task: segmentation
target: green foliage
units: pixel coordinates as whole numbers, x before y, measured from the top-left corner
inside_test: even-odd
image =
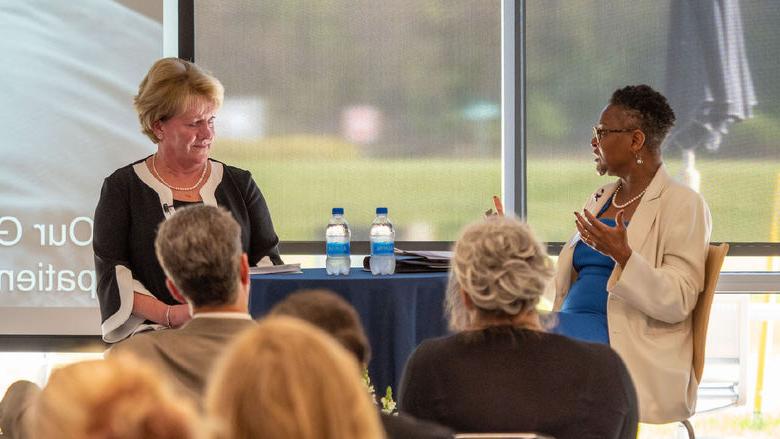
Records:
[[[729,134],[724,138],[724,149],[718,154],[726,154],[733,157],[753,158],[757,155],[773,155],[776,157],[778,153],[778,140],[780,137],[780,115],[775,115],[759,112],[753,118],[734,124],[731,129]]]
[[[393,398],[393,394],[391,386],[387,386],[384,396],[377,401],[377,399],[374,385],[372,383],[367,369],[363,368],[362,378],[364,383],[371,398],[375,405],[379,405],[382,412],[388,414],[394,415],[398,413],[396,403]]]
[[[391,386],[387,386],[385,394],[380,400],[382,408],[382,412],[389,414],[397,414],[397,405],[393,398],[393,394]]]
[[[288,160],[248,159],[228,162],[251,170],[266,198],[281,240],[322,240],[325,226],[331,208],[337,205],[344,208],[353,231],[353,240],[367,240],[367,230],[377,206],[387,206],[397,230],[397,240],[421,239],[407,235],[414,224],[425,226],[430,234],[425,240],[455,240],[460,229],[467,224],[480,218],[485,210],[491,206],[491,195],[500,193],[501,163],[497,160],[461,159],[381,160],[356,158],[327,162],[306,159]],[[775,185],[780,166],[777,160],[724,160],[705,157],[696,161],[702,180],[702,193],[711,208],[713,219],[713,241],[768,241]],[[579,209],[594,189],[610,180],[596,176],[591,163],[580,158],[557,156],[553,158],[531,157],[528,164],[529,221],[539,237],[547,241],[566,241],[574,231],[572,212]],[[680,161],[671,156],[666,162],[672,176],[680,171]]]
[[[359,156],[360,150],[357,145],[347,142],[337,137],[327,136],[301,135],[290,135],[247,140],[221,139],[217,140],[214,147],[214,158],[230,162],[244,162],[258,160],[275,160],[283,156],[286,160],[308,159],[321,160],[353,160]]]

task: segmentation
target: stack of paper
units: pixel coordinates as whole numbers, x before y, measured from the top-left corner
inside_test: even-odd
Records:
[[[272,265],[257,267],[250,267],[250,274],[269,274],[292,273],[302,273],[300,263],[295,263],[293,264]]]

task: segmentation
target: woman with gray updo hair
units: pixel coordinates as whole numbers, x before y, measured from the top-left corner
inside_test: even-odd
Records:
[[[447,299],[451,329],[462,330],[487,326],[498,320],[521,320],[524,325],[540,329],[535,313],[535,307],[553,273],[553,267],[544,247],[533,236],[528,225],[509,217],[493,217],[483,222],[473,224],[465,229],[455,246],[451,279]],[[464,302],[474,304],[470,308]]]
[[[635,389],[621,358],[607,345],[580,342],[560,335],[543,332],[535,306],[554,273],[543,244],[536,239],[528,226],[515,218],[492,217],[466,227],[455,246],[446,301],[453,335],[425,341],[413,353],[406,366],[402,380],[399,399],[401,411],[421,419],[438,422],[458,432],[507,432],[532,431],[550,435],[559,439],[587,437],[612,438],[635,438],[637,430],[637,407]]]

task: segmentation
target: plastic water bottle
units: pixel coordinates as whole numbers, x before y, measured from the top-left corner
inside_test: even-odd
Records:
[[[326,271],[328,275],[348,275],[350,271],[350,241],[351,233],[347,222],[343,215],[345,209],[341,208],[333,208],[331,217],[326,228]]]
[[[384,207],[378,207],[376,210],[376,217],[373,222],[370,229],[370,242],[371,248],[370,267],[373,275],[383,274],[393,274],[395,270],[394,241],[395,233],[392,224],[387,216],[388,209]]]

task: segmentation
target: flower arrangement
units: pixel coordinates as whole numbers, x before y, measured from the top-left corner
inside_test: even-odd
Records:
[[[363,369],[363,380],[372,399],[375,404],[381,407],[381,412],[392,415],[397,415],[397,405],[393,398],[392,390],[391,386],[386,386],[385,395],[378,400],[376,394],[374,385],[372,383],[367,369]]]

